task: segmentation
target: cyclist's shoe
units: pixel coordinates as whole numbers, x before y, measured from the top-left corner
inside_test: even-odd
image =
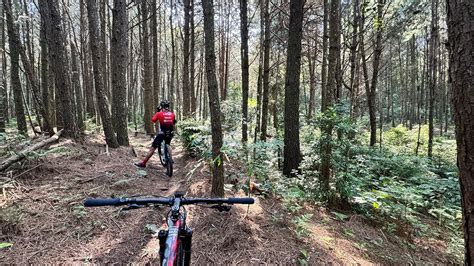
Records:
[[[146,166],[147,165],[142,162],[138,162],[140,163],[134,163],[134,165],[141,168],[145,168]]]

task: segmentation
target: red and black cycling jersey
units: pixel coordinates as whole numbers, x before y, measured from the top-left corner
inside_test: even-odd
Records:
[[[173,112],[169,111],[159,111],[161,112],[156,112],[152,118],[152,122],[157,123],[155,122],[159,121],[161,131],[172,131],[173,129],[174,124],[176,124],[175,114]]]

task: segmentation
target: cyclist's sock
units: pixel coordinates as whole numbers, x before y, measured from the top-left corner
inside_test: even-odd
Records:
[[[146,165],[148,161],[148,158],[146,158],[141,162],[145,165]]]

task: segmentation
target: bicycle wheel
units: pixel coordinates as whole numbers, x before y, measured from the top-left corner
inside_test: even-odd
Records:
[[[176,260],[176,265],[183,266],[187,265],[184,263],[186,262],[185,257],[184,246],[182,242],[183,241],[180,241],[178,249],[178,256]]]
[[[158,155],[159,153],[160,164],[161,162],[162,166],[166,166],[166,159],[164,154],[166,151],[166,149],[164,149],[164,144],[162,143],[163,144],[158,147],[159,150]]]
[[[166,174],[170,177],[172,176],[173,172],[173,162],[170,154],[169,151],[168,145],[167,144],[165,150],[166,166],[167,170]]]

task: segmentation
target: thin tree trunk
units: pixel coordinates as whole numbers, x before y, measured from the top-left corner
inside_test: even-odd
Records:
[[[190,46],[189,48],[190,42],[190,11],[191,7],[190,4],[190,0],[184,0],[184,32],[183,55],[183,73],[182,77],[183,107],[183,115],[186,119],[191,116],[191,95],[190,90],[191,90],[189,82],[189,66]]]
[[[291,175],[293,171],[298,170],[301,159],[300,149],[299,128],[299,112],[300,76],[301,50],[303,11],[304,1],[300,0],[290,0],[290,16],[288,42],[286,71],[285,80],[285,101],[284,120],[285,124],[284,145],[284,159],[283,174],[287,176]]]
[[[356,64],[357,50],[358,44],[357,39],[358,33],[359,11],[359,0],[354,0],[353,7],[353,12],[352,33],[352,37],[350,49],[350,54],[349,58],[350,64],[350,78],[349,85],[350,83],[351,107],[350,111],[351,113],[351,118],[353,119],[355,118],[354,111],[354,102],[356,97],[355,91],[355,87],[356,83],[354,82],[355,78]]]
[[[113,119],[112,119],[115,131],[117,134],[117,141],[119,145],[125,146],[129,145],[127,121],[127,115],[128,111],[127,104],[127,82],[126,77],[128,58],[128,43],[127,36],[128,24],[127,5],[125,0],[114,0],[113,18],[112,27],[111,52],[114,55],[111,57],[112,69],[112,86],[113,100],[112,105],[113,115]]]
[[[208,85],[209,104],[211,113],[212,141],[212,158],[211,165],[213,178],[212,181],[212,187],[211,191],[212,195],[222,197],[224,194],[224,162],[221,150],[223,139],[221,125],[221,114],[219,101],[218,86],[215,70],[214,35],[214,21],[213,0],[203,0],[202,2],[204,17],[204,29],[206,65],[206,69]]]
[[[370,130],[370,146],[374,146],[376,142],[376,129],[377,131],[376,122],[376,112],[375,108],[376,104],[376,91],[378,79],[378,74],[380,61],[382,53],[382,31],[383,27],[382,22],[382,18],[383,0],[378,0],[377,7],[377,21],[380,23],[376,29],[376,38],[374,50],[374,54],[372,76],[370,89],[367,93],[367,97],[369,110]]]
[[[329,11],[328,7],[329,3],[327,2],[330,0],[323,0],[323,25],[322,48],[322,56],[321,79],[321,110],[322,112],[326,111],[327,107],[327,102],[326,104],[327,96],[327,64],[328,42],[328,17]]]
[[[153,106],[157,106],[159,102],[160,84],[160,75],[158,62],[159,58],[158,43],[158,28],[157,19],[158,21],[157,12],[157,0],[152,0],[151,7],[152,7],[151,14],[152,12],[151,21],[151,28],[150,30],[152,35],[152,39],[153,67]]]
[[[99,32],[97,8],[96,0],[87,0],[87,6],[88,14],[90,47],[92,52],[95,86],[95,88],[99,112],[102,120],[103,128],[107,145],[112,148],[116,148],[119,146],[117,140],[112,123],[108,107],[108,103],[104,88],[104,80],[101,66],[102,58],[101,50]]]
[[[241,54],[242,88],[242,142],[246,143],[248,139],[248,108],[249,86],[249,75],[248,40],[249,36],[248,31],[247,0],[240,0],[240,16],[241,24],[240,22],[241,45]]]
[[[262,114],[261,131],[260,140],[266,141],[267,131],[268,113],[269,91],[270,59],[270,25],[271,24],[269,10],[269,0],[265,0],[264,13],[265,32],[264,37],[264,44],[263,77],[263,81],[262,104]]]
[[[6,65],[4,65],[4,56],[5,56],[4,52],[5,46],[4,42],[5,42],[4,34],[3,5],[3,1],[1,1],[0,4],[0,17],[3,19],[0,19],[0,29],[1,33],[0,46],[2,50],[0,53],[0,73],[2,74],[2,78],[0,81],[0,133],[5,133],[6,131],[6,127],[5,118],[7,114],[6,115],[5,108],[5,101],[7,92],[5,84],[2,79],[6,78],[3,76]],[[3,142],[3,137],[2,140]]]
[[[27,126],[25,117],[25,113],[23,103],[21,81],[20,82],[19,70],[20,44],[19,42],[18,31],[15,27],[14,22],[12,15],[12,5],[11,0],[3,0],[3,4],[5,12],[6,22],[7,26],[8,38],[10,50],[10,70],[11,86],[13,93],[15,104],[15,111],[17,122],[17,128],[20,134],[27,135]]]
[[[430,59],[429,82],[429,115],[428,122],[429,126],[428,137],[428,157],[432,157],[433,148],[434,128],[434,110],[435,92],[437,85],[437,57],[436,52],[438,49],[438,17],[437,13],[438,5],[438,0],[432,0],[431,6],[432,18],[431,25],[430,48]]]
[[[337,84],[338,60],[340,53],[339,25],[340,15],[339,17],[340,2],[336,0],[332,0],[329,15],[329,43],[328,66],[328,73],[326,86],[327,86],[325,95],[326,99],[322,102],[326,103],[322,110],[325,114],[333,106],[334,98],[337,88]],[[323,138],[321,148],[322,159],[321,164],[321,185],[323,193],[328,194],[330,187],[329,185],[331,173],[332,135],[332,131],[334,126],[332,121],[330,120],[323,124],[321,129]]]
[[[171,66],[169,80],[169,90],[168,97],[173,107],[174,103],[174,81],[176,61],[175,52],[175,48],[174,29],[172,21],[173,13],[174,12],[170,12],[169,18],[169,22],[171,35],[171,58],[172,56],[171,62]],[[173,4],[173,0],[171,0],[170,4],[172,10],[174,6]]]
[[[149,47],[148,24],[147,20],[148,18],[148,1],[144,0],[141,5],[142,25],[142,49],[144,65],[143,74],[143,81],[144,95],[143,99],[144,107],[144,118],[145,130],[148,135],[153,135],[154,131],[153,126],[151,119],[154,111],[153,104],[153,91],[152,84],[153,80],[152,64],[151,60]]]
[[[196,43],[195,36],[194,11],[194,0],[190,0],[191,2],[190,28],[191,32],[190,49],[190,96],[191,102],[190,106],[191,110],[190,111],[192,116],[196,118],[196,102],[195,81],[195,41]]]
[[[259,52],[259,65],[258,69],[257,88],[257,108],[256,125],[254,135],[254,142],[257,142],[257,137],[261,130],[261,119],[262,97],[263,75],[264,48],[264,0],[260,0],[260,29]]]

